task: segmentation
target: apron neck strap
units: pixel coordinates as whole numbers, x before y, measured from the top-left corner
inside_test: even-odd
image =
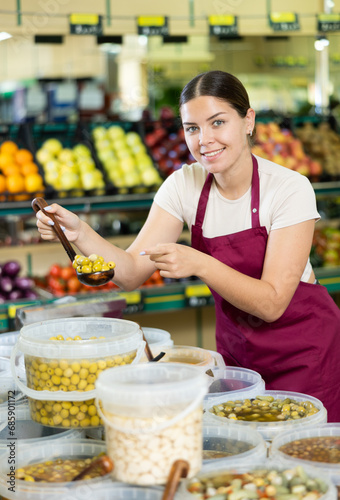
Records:
[[[251,208],[252,224],[252,228],[260,227],[259,213],[260,199],[259,179],[258,168],[258,164],[257,160],[254,155],[252,155],[253,171],[252,181],[251,200]]]
[[[251,196],[251,208],[252,224],[252,228],[260,227],[259,214],[260,195],[259,188],[258,162],[254,155],[252,155],[253,171],[252,179]],[[202,227],[203,223],[210,190],[213,179],[213,174],[209,173],[206,179],[200,195],[200,196],[196,213],[195,226]]]

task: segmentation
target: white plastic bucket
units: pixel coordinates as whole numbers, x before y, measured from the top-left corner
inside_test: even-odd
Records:
[[[52,483],[32,482],[16,479],[14,480],[15,486],[15,492],[8,490],[10,484],[8,483],[10,470],[7,455],[4,454],[0,456],[0,494],[10,500],[61,500],[89,500],[94,498],[91,487],[97,483],[109,480],[110,475],[89,480],[85,480],[73,482]],[[39,463],[60,458],[84,458],[93,457],[105,452],[105,443],[89,440],[73,440],[51,440],[47,442],[35,442],[33,446],[29,444],[17,447],[15,461],[15,470],[30,464]]]
[[[313,426],[307,426],[306,428],[297,430],[290,430],[276,436],[272,442],[269,451],[272,458],[286,464],[300,465],[303,467],[306,465],[315,467],[319,469],[324,473],[329,474],[335,484],[340,486],[340,463],[330,463],[323,461],[314,461],[291,456],[290,454],[280,450],[281,446],[286,445],[294,441],[299,440],[302,445],[303,439],[314,438],[336,438],[337,442],[340,442],[340,423],[327,423]],[[310,457],[310,452],[308,452],[308,456]]]
[[[68,319],[46,321],[29,325],[22,328],[20,335],[11,355],[12,374],[22,392],[28,396],[32,420],[47,426],[69,428],[78,428],[95,427],[102,425],[93,401],[96,396],[95,383],[99,372],[118,365],[139,362],[145,346],[138,324],[131,321],[107,318],[66,318]],[[24,354],[27,382],[23,382],[17,378],[16,358],[19,351]],[[60,334],[65,338],[79,335],[83,340],[69,341],[50,340],[51,335],[55,337]],[[94,336],[104,338],[90,339]]]
[[[218,479],[218,486],[222,486],[230,487],[234,475],[238,482],[241,474],[247,474],[242,483],[246,483],[251,487],[254,483],[253,495],[250,497],[255,500],[263,498],[264,490],[257,487],[251,476],[253,472],[260,470],[270,472],[271,476],[269,484],[273,487],[282,485],[281,478],[276,476],[275,472],[280,473],[286,471],[285,478],[286,484],[289,484],[291,479],[296,478],[299,485],[303,484],[303,479],[304,475],[300,468],[288,467],[283,465],[278,462],[266,459],[262,462],[251,464],[246,464],[238,463],[230,467],[226,467],[222,464],[218,466],[216,463],[213,470],[209,469],[203,470],[193,478],[195,492],[191,493],[188,489],[191,483],[190,479],[183,480],[178,490],[181,499],[186,500],[200,500],[214,498],[214,494],[219,497],[214,486],[214,478]],[[319,500],[336,500],[336,489],[330,478],[314,468],[305,468],[304,472],[308,480],[317,479],[317,483],[322,482],[326,490],[324,493],[320,492]],[[240,486],[236,492],[237,485],[234,490],[232,486],[232,492],[228,493],[227,497],[235,493],[234,498],[248,498]],[[200,482],[204,482],[208,479],[209,485],[208,492],[199,492]],[[271,498],[281,498],[279,493]],[[294,495],[294,498],[299,498],[299,495]],[[287,498],[291,496],[287,492]],[[274,482],[277,477],[277,483]]]
[[[253,397],[265,390],[265,383],[260,374],[252,370],[239,367],[224,367],[212,369],[213,377],[209,377],[210,383],[208,393],[205,397],[204,408],[211,407],[215,400],[224,396],[228,399],[242,399],[246,393],[246,397]]]
[[[203,470],[213,470],[217,466],[233,467],[235,463],[243,462],[242,464],[248,463],[253,464],[263,461],[267,456],[267,445],[260,433],[253,429],[230,424],[229,426],[203,425]]]
[[[289,430],[298,430],[303,428],[308,425],[315,425],[327,422],[327,411],[321,401],[311,396],[301,393],[286,391],[263,391],[255,396],[271,396],[275,399],[280,399],[284,400],[288,398],[301,402],[308,401],[312,403],[319,411],[313,415],[296,420],[291,420],[268,422],[253,421],[231,420],[225,417],[218,416],[210,412],[212,406],[221,404],[227,401],[243,400],[248,398],[246,393],[241,398],[233,397],[227,397],[223,396],[214,400],[205,413],[205,423],[224,425],[236,424],[245,427],[249,426],[257,430],[263,437],[266,441],[272,441],[275,436],[281,432]],[[252,392],[249,398],[254,398]]]
[[[102,418],[105,424],[107,451],[115,465],[113,474],[116,480],[132,484],[145,485],[165,484],[173,462],[178,459],[188,460],[191,476],[200,470],[202,462],[202,402],[207,389],[207,381],[205,373],[197,367],[178,363],[149,363],[127,367],[121,367],[101,373],[96,383],[99,401],[103,409]]]
[[[143,327],[143,332],[146,339],[148,343],[151,347],[166,346],[167,346],[171,347],[174,343],[169,332],[165,330],[157,328],[147,327]]]

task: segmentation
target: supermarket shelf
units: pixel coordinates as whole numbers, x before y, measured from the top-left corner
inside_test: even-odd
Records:
[[[315,274],[320,283],[325,286],[330,293],[340,292],[340,267],[326,267],[324,268],[318,268],[314,269]]]
[[[340,183],[339,181],[336,181],[332,182],[312,183],[312,185],[314,189],[316,195],[340,195]]]
[[[102,196],[71,198],[61,198],[47,200],[49,204],[56,203],[60,204],[75,212],[90,213],[111,210],[141,210],[150,208],[155,194],[155,192],[149,192],[151,193],[134,194]],[[0,217],[15,215],[34,215],[33,211],[31,207],[31,201],[12,202],[2,202],[0,205]]]

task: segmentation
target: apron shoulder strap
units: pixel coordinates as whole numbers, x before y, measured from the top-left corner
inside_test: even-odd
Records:
[[[210,190],[213,179],[213,174],[209,173],[206,179],[200,195],[196,213],[195,226],[200,227],[202,227],[204,219],[207,204]]]

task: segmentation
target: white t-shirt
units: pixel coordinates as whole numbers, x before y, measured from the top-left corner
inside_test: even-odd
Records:
[[[315,194],[312,185],[306,177],[296,172],[257,156],[260,185],[260,208],[259,213],[260,225],[266,227],[268,233],[272,230],[282,228],[312,219],[319,220],[320,216],[317,210]],[[207,171],[198,163],[184,166],[169,176],[160,187],[154,198],[156,204],[186,224],[190,230],[195,221],[197,207],[202,189],[207,176]],[[241,198],[234,200],[229,200],[222,196],[218,190],[214,180],[211,187],[203,225],[203,236],[210,238],[235,233],[251,228],[251,187]],[[308,260],[301,281],[308,281],[313,268]]]

